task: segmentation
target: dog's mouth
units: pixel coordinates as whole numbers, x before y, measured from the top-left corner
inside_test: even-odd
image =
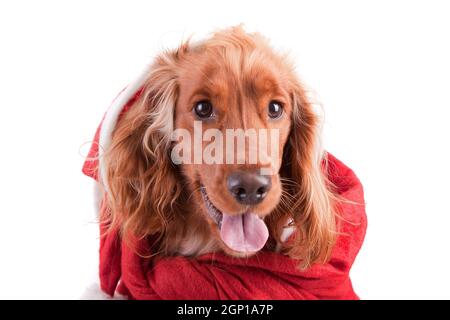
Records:
[[[207,211],[211,219],[217,224],[222,241],[232,250],[243,253],[254,253],[262,249],[267,241],[269,234],[267,227],[262,218],[261,218],[255,213],[248,211],[242,214],[236,214],[232,215],[224,213],[214,206],[207,193],[206,188],[202,185],[200,189]]]

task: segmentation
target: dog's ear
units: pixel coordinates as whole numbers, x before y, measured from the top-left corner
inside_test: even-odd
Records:
[[[335,240],[336,231],[333,203],[333,195],[329,188],[324,171],[325,160],[320,144],[319,119],[307,97],[303,87],[295,80],[291,93],[291,102],[293,107],[291,132],[284,150],[281,175],[292,182],[287,187],[291,196],[289,205],[282,209],[288,213],[296,227],[297,232],[292,242],[287,243],[285,248],[290,256],[301,260],[300,265],[304,268],[316,262],[325,263],[329,257]]]
[[[171,163],[169,150],[174,123],[174,111],[178,94],[178,77],[177,73],[181,56],[186,50],[186,46],[182,46],[178,50],[164,53],[158,56],[151,67],[141,94],[134,104],[120,119],[114,131],[111,146],[105,153],[104,158],[106,171],[107,197],[110,214],[107,218],[112,227],[120,227],[124,237],[143,237],[153,234],[162,234],[175,211],[174,205],[181,193],[181,187],[177,178],[175,169]]]

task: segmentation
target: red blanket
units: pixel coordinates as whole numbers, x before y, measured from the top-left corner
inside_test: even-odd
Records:
[[[317,264],[304,271],[297,270],[298,262],[286,256],[274,252],[262,251],[250,258],[242,259],[230,257],[221,253],[207,254],[197,258],[175,257],[164,258],[150,263],[136,254],[136,250],[131,249],[122,242],[117,232],[111,232],[101,237],[100,250],[100,281],[102,290],[112,296],[116,291],[133,299],[357,299],[349,277],[349,271],[363,242],[367,223],[365,211],[362,185],[351,169],[329,154],[329,178],[336,185],[341,196],[357,204],[345,203],[340,204],[341,223],[339,236],[328,263],[324,265]],[[87,161],[82,169],[85,174],[97,179],[97,162],[94,158],[98,155],[98,130]],[[138,252],[145,255],[150,253],[148,238],[137,243]]]

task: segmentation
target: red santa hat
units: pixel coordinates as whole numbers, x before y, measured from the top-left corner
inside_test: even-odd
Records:
[[[121,115],[129,109],[134,102],[139,96],[143,86],[148,76],[149,68],[145,68],[143,72],[132,82],[118,94],[106,112],[97,130],[86,160],[82,169],[83,173],[93,178],[106,187],[105,182],[106,180],[103,175],[104,169],[104,164],[102,158],[104,151],[108,149],[111,143],[112,135],[114,129]]]

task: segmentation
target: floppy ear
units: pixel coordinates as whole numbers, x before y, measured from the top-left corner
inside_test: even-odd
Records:
[[[139,98],[123,116],[118,123],[113,134],[111,146],[104,155],[108,205],[110,213],[106,218],[111,227],[120,227],[124,237],[144,237],[151,234],[163,233],[172,216],[176,210],[175,203],[181,192],[175,170],[170,160],[169,146],[174,123],[174,110],[178,93],[177,62],[181,53],[180,49],[173,52],[168,52],[158,56],[150,69],[149,74]]]
[[[282,177],[292,182],[286,186],[291,196],[290,200],[283,210],[292,219],[297,231],[293,240],[285,244],[285,248],[290,256],[301,260],[300,267],[305,268],[316,262],[323,263],[328,260],[335,240],[336,229],[333,205],[333,196],[323,170],[326,162],[320,144],[319,120],[307,98],[304,89],[296,82],[293,87],[291,97],[293,107],[291,132],[283,156],[283,166],[281,172]]]

